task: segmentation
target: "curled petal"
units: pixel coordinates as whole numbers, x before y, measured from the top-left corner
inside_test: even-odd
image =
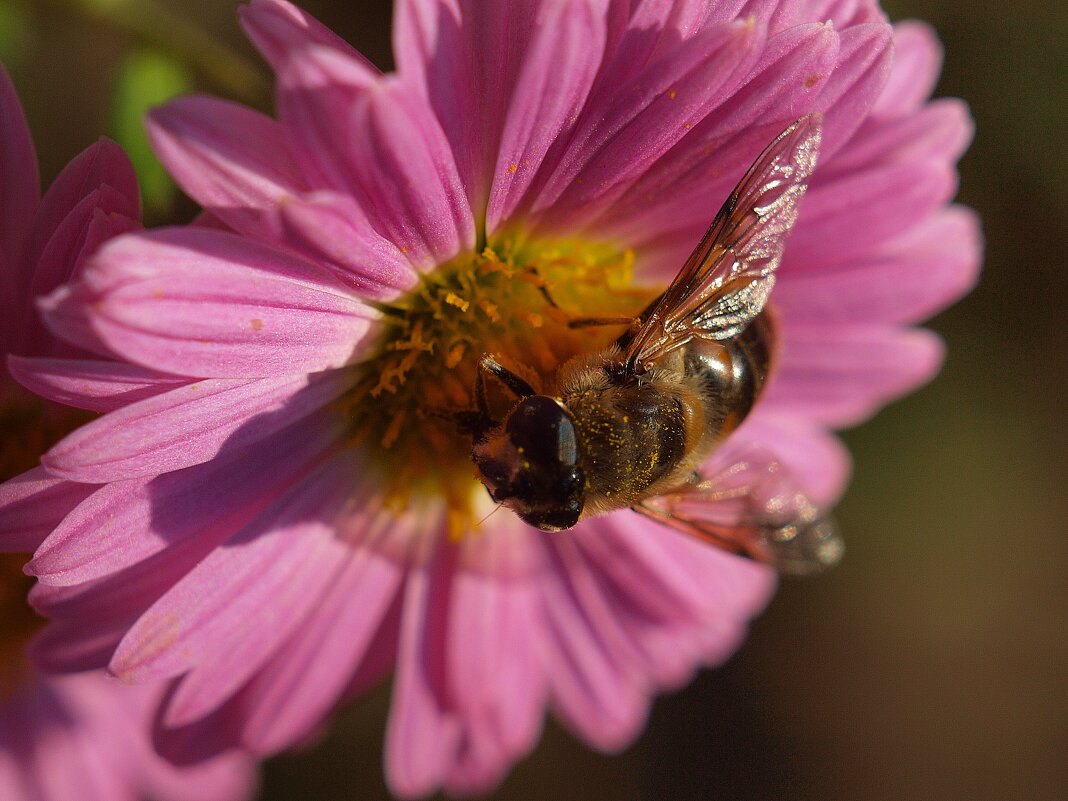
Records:
[[[106,187],[110,190],[111,197],[106,205],[106,211],[131,219],[138,219],[140,211],[140,197],[134,168],[122,148],[110,139],[101,138],[73,159],[52,183],[42,200],[40,210],[35,221],[31,259],[39,258],[48,241],[62,224],[88,196]]]

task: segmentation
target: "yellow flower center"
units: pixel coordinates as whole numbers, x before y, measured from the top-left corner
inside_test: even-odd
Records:
[[[341,410],[351,427],[352,444],[367,449],[369,463],[378,468],[390,508],[406,509],[415,495],[445,497],[454,530],[466,530],[473,521],[472,500],[480,489],[471,459],[472,435],[463,433],[453,415],[476,408],[474,392],[479,360],[488,354],[529,383],[537,391],[547,391],[558,368],[571,357],[604,348],[622,332],[625,323],[574,326],[584,318],[631,318],[642,310],[656,291],[632,286],[634,254],[626,250],[578,241],[527,243],[517,248],[507,241],[495,241],[481,253],[463,255],[425,276],[420,286],[388,308],[388,321],[375,355],[361,364],[354,390],[341,401]],[[490,407],[497,421],[516,399],[491,378],[485,383]]]

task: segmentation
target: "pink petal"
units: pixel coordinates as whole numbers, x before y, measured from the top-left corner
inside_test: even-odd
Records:
[[[248,713],[244,728],[243,746],[258,754],[273,753],[305,738],[338,702],[361,661],[366,659],[379,629],[397,599],[403,577],[402,564],[379,548],[382,538],[414,536],[414,531],[390,532],[380,517],[370,520],[361,515],[351,522],[363,529],[362,540],[343,571],[331,585],[316,611],[251,684],[247,692]]]
[[[830,20],[840,29],[866,22],[877,21],[885,21],[885,17],[877,5],[869,0],[808,0],[804,2],[783,2],[774,0],[771,4],[773,12],[772,25],[778,28],[790,27],[813,20]]]
[[[17,277],[13,271],[20,263],[26,238],[38,207],[39,181],[36,156],[28,127],[16,92],[6,71],[0,65],[0,247],[5,265],[11,273],[0,278],[5,283],[12,282],[13,286],[28,285],[28,276]]]
[[[307,190],[306,182],[289,149],[284,130],[275,120],[237,104],[206,97],[188,97],[176,100],[152,112],[147,123],[148,134],[158,156],[186,193],[232,228],[254,238],[269,241],[278,236],[266,211],[286,198]]]
[[[105,666],[120,639],[135,617],[121,620],[88,620],[66,621],[52,623],[39,634],[27,647],[27,656],[37,668],[46,673],[68,673],[99,669]]]
[[[303,476],[328,454],[340,435],[335,426],[312,420],[282,428],[263,440],[250,442],[198,467],[157,477],[111,482],[69,514],[37,552],[28,569],[44,584],[71,585],[113,575],[155,556],[166,556],[180,546],[190,552],[206,553],[250,521],[281,492]],[[174,565],[179,561],[175,552],[168,555]],[[187,513],[195,506],[198,516]]]
[[[546,564],[531,531],[515,521],[494,524],[492,532],[470,535],[462,540],[449,600],[450,637],[447,646],[446,669],[451,698],[464,723],[463,735],[455,761],[444,778],[447,791],[468,793],[484,791],[498,783],[512,763],[531,749],[541,728],[547,688],[538,653],[538,638],[530,635],[540,623],[540,578]]]
[[[316,161],[317,171],[330,179],[336,188],[354,194],[376,231],[395,243],[419,269],[430,269],[474,245],[474,220],[446,139],[424,100],[395,78],[387,78],[348,95],[336,85],[327,92],[315,86],[295,88],[284,95],[283,118],[302,138],[306,154]],[[291,86],[297,77],[283,76]]]
[[[826,264],[822,269],[782,270],[775,294],[776,307],[785,318],[798,321],[901,324],[914,323],[927,318],[967,293],[976,283],[982,255],[982,240],[978,218],[971,210],[958,206],[951,206],[928,218],[912,229],[886,242],[865,256],[840,265]]]
[[[886,120],[869,119],[861,127],[845,147],[836,153],[834,158],[821,164],[821,180],[828,180],[834,177],[882,163],[938,162],[955,163],[963,153],[972,138],[974,126],[965,103],[955,99],[941,99],[929,103],[915,113]]]
[[[32,689],[34,707],[23,727],[23,733],[30,735],[26,757],[21,767],[34,788],[29,798],[47,801],[136,801],[136,793],[122,767],[118,753],[100,745],[106,732],[96,731],[83,719],[76,724],[71,720],[79,718],[76,707],[71,710],[68,697],[61,686],[42,681]],[[34,735],[34,729],[39,727],[44,730]]]
[[[854,26],[841,31],[839,38],[839,56],[834,71],[823,80],[821,93],[814,109],[824,113],[823,133],[820,148],[820,159],[826,162],[848,140],[863,121],[886,82],[893,62],[893,51],[891,45],[892,30],[888,24],[877,22]]]
[[[393,37],[399,76],[416,86],[426,97],[455,156],[458,172],[473,208],[484,208],[509,100],[533,30],[536,5],[525,0],[500,0],[491,4],[468,0],[428,3],[417,0],[400,0],[396,7]]]
[[[41,669],[56,672],[81,671],[106,667],[121,639],[144,611],[196,565],[226,535],[219,536],[218,527],[211,527],[202,535],[180,539],[160,553],[104,577],[73,586],[51,586],[38,582],[30,593],[30,602],[39,613],[54,620],[31,644],[28,654]],[[232,520],[229,532],[235,527]]]
[[[363,215],[348,195],[329,191],[321,191],[300,199],[292,198],[279,205],[283,244],[309,260],[333,269],[356,295],[377,299],[394,299],[403,292],[413,289],[418,281],[410,261],[396,245],[378,234],[366,223],[361,224]]]
[[[123,229],[137,225],[129,217],[121,216],[115,207],[127,204],[118,192],[106,185],[91,191],[81,199],[55,229],[50,229],[27,292],[21,300],[22,310],[16,310],[20,320],[21,340],[11,346],[12,352],[34,356],[53,355],[57,349],[53,339],[47,333],[36,312],[34,301],[72,278],[81,267],[85,259],[99,244],[101,216],[121,219]]]
[[[352,108],[380,78],[370,74],[361,64],[331,48],[313,47],[302,53],[300,58],[288,61],[278,77],[278,109],[294,155],[312,189],[335,189],[359,199],[362,211],[355,224],[365,223],[374,209],[363,209],[367,204],[360,187],[352,185],[351,171],[343,158],[337,157],[351,144],[346,133],[352,126]]]
[[[34,227],[34,242],[31,258],[38,258],[63,221],[70,217],[86,198],[105,187],[109,190],[107,203],[98,204],[109,212],[130,219],[138,219],[140,214],[140,201],[136,175],[133,167],[122,148],[110,139],[101,138],[67,164],[45,193]],[[50,291],[53,286],[38,291]]]
[[[865,323],[798,323],[783,326],[783,350],[778,371],[765,393],[764,402],[771,409],[788,411],[834,427],[853,425],[866,419],[888,402],[929,381],[940,367],[944,351],[940,337],[921,329],[897,329]]]
[[[143,399],[160,394],[192,381],[187,377],[164,374],[123,362],[80,359],[25,359],[12,356],[7,361],[13,377],[26,388],[50,400],[79,408],[103,412],[111,411]]]
[[[441,784],[459,745],[462,732],[462,721],[451,708],[444,663],[448,641],[447,600],[455,550],[441,530],[424,539],[426,553],[421,562],[410,567],[404,593],[404,602],[392,704],[386,733],[385,766],[388,783],[395,794],[402,797],[416,797],[429,793]]]
[[[549,148],[575,125],[600,66],[607,35],[604,2],[600,0],[579,0],[575,2],[552,2],[541,5],[536,12],[527,49],[506,116],[491,187],[486,226],[489,234],[495,231],[501,222],[509,217],[536,175]]]
[[[546,538],[555,560],[543,588],[543,604],[548,636],[544,646],[545,669],[549,680],[553,707],[564,722],[590,744],[605,751],[616,751],[631,741],[644,723],[651,687],[648,678],[642,673],[639,653],[622,628],[601,588],[597,586],[594,570],[569,532],[565,535],[551,535]],[[581,523],[574,533],[578,535],[584,527]],[[589,521],[584,526],[597,526],[596,521]]]
[[[597,525],[586,528],[577,540],[597,569],[607,590],[611,592],[618,616],[643,654],[646,669],[658,687],[676,687],[688,679],[697,665],[722,660],[732,653],[749,621],[763,610],[775,588],[776,576],[767,567],[725,552],[625,510],[596,520]]]
[[[76,481],[102,483],[161,474],[209,461],[221,453],[238,451],[297,420],[318,411],[348,388],[352,377],[337,372],[305,376],[285,376],[259,380],[209,379],[180,387],[111,412],[73,432],[42,457],[42,462],[53,474]]]
[[[253,666],[301,623],[307,613],[318,600],[346,553],[347,545],[336,536],[337,516],[354,480],[349,460],[336,460],[288,490],[222,547],[215,548],[191,571],[154,603],[127,632],[112,658],[108,672],[128,682],[141,682],[175,676],[199,665],[201,670],[212,670],[221,651],[243,653]],[[220,683],[227,678],[225,671],[216,675]],[[256,618],[258,625],[250,627],[247,621]]]
[[[814,504],[823,508],[831,508],[842,494],[848,481],[851,465],[849,453],[839,440],[820,426],[786,408],[779,409],[765,399],[743,424],[713,455],[710,461],[728,465],[754,448],[774,455],[796,478]]]
[[[837,32],[824,24],[809,24],[787,30],[769,40],[759,62],[745,84],[666,154],[630,188],[594,223],[599,231],[630,244],[644,243],[670,232],[671,237],[685,229],[694,244],[732,188],[759,153],[790,123],[814,106],[822,86],[819,79],[808,88],[805,83],[815,76],[827,76],[838,62],[839,42]],[[709,153],[715,153],[716,172],[709,174]]]
[[[830,260],[839,261],[861,257],[880,244],[900,234],[933,214],[951,198],[957,187],[957,173],[950,165],[929,162],[880,164],[839,176],[821,177],[818,167],[809,188],[787,246],[788,258],[804,264]]]
[[[766,30],[760,25],[745,22],[708,28],[672,50],[627,81],[627,92],[616,86],[586,112],[568,148],[560,153],[556,168],[534,204],[534,211],[544,210],[550,214],[558,227],[577,224],[609,206],[648,169],[655,169],[657,160],[736,91],[755,65],[763,49]]]
[[[277,72],[282,70],[291,59],[299,58],[308,49],[322,47],[333,49],[367,71],[369,80],[377,77],[379,71],[357,51],[340,37],[301,9],[283,0],[254,0],[237,8],[242,26],[256,47]]]
[[[230,751],[192,765],[175,765],[157,755],[146,735],[143,717],[132,734],[145,742],[142,752],[135,755],[139,782],[146,796],[161,801],[245,801],[255,796],[257,774],[254,762],[247,754]],[[147,692],[138,700],[141,706],[151,712],[160,702],[160,685],[144,688]],[[130,688],[121,687],[119,691],[128,692]]]
[[[73,338],[80,330],[77,323],[80,311],[100,338],[135,363],[182,375],[234,378],[251,378],[311,372],[341,365],[359,357],[360,349],[372,332],[379,314],[350,295],[330,272],[231,234],[203,229],[172,229],[122,237],[104,246],[87,269],[82,284],[62,288],[43,302],[47,321],[59,334]]]
[[[17,553],[34,551],[69,512],[96,490],[95,486],[70,482],[53,476],[42,467],[36,467],[0,485],[0,550]]]
[[[943,54],[941,45],[934,31],[925,23],[915,20],[908,20],[894,25],[894,40],[895,60],[893,69],[887,83],[872,109],[873,116],[885,117],[896,116],[917,110],[930,97],[941,71]]]
[[[246,712],[245,695],[247,690],[240,691],[229,699],[224,705],[191,724],[175,729],[166,729],[161,726],[160,719],[179,682],[170,682],[170,690],[160,702],[152,729],[152,743],[157,753],[168,761],[178,766],[194,765],[223,753],[230,752],[240,747],[241,729]]]

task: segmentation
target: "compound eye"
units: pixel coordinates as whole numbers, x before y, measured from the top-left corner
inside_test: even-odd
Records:
[[[512,443],[524,453],[527,459],[537,464],[558,464],[570,466],[576,465],[578,458],[577,438],[574,424],[567,410],[557,401],[547,396],[539,395],[524,399],[510,415],[506,425],[506,431]]]

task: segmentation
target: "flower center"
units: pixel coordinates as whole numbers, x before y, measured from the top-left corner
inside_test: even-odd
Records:
[[[25,656],[25,646],[33,634],[44,624],[44,620],[36,615],[25,599],[33,580],[22,573],[22,566],[30,557],[24,554],[0,554],[0,703],[8,699],[23,682],[32,670]]]
[[[428,274],[417,289],[387,308],[389,319],[375,356],[361,364],[354,389],[343,399],[343,412],[350,423],[352,444],[365,448],[385,485],[387,504],[398,509],[407,508],[413,496],[430,493],[446,499],[452,527],[457,533],[471,527],[475,492],[481,491],[471,459],[472,438],[454,419],[457,412],[476,410],[474,390],[480,358],[488,354],[529,383],[537,391],[550,391],[557,368],[573,356],[604,348],[621,333],[624,323],[573,326],[582,318],[625,319],[638,314],[655,292],[632,286],[633,253],[613,247],[574,241],[526,243],[520,249],[507,242],[494,242],[480,254],[466,254]],[[492,378],[485,384],[491,416],[499,421],[516,399]]]

